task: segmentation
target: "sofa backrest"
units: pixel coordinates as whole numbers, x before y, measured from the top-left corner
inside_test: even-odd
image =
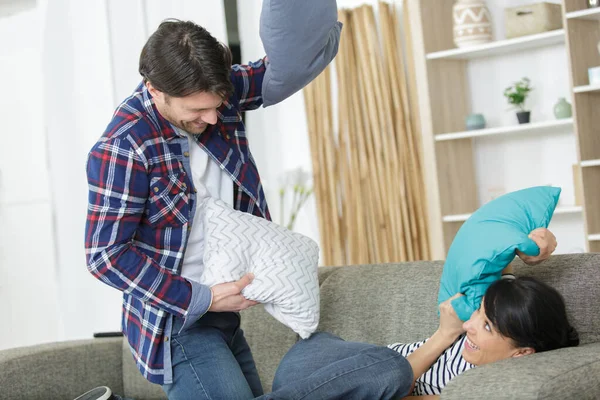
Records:
[[[443,262],[439,261],[376,265],[329,267],[320,268],[321,294],[321,318],[319,330],[331,332],[347,340],[360,341],[384,345],[396,342],[411,342],[427,338],[436,330],[438,321],[437,308],[437,297]],[[571,322],[579,331],[582,344],[600,341],[600,254],[555,255],[549,260],[535,267],[527,266],[519,260],[514,262],[516,276],[533,276],[553,286],[564,296]],[[297,339],[296,335],[265,312],[259,305],[242,313],[242,326],[252,350],[265,390],[269,390],[277,365],[284,354]]]
[[[425,339],[437,329],[437,297],[443,262],[415,262],[409,263],[321,268],[319,274],[321,289],[321,318],[319,330],[331,332],[347,340],[360,341],[384,345],[396,342],[410,342]],[[515,273],[519,276],[533,276],[555,287],[564,297],[571,322],[579,332],[582,344],[600,341],[600,254],[556,255],[542,264],[534,267],[525,265],[519,260],[514,262]],[[296,334],[265,312],[261,305],[242,312],[242,327],[252,350],[265,391],[270,391],[276,369],[282,357],[298,338]],[[124,383],[126,395],[133,398],[161,399],[165,396],[159,386],[149,384],[138,372],[126,344],[123,349]]]

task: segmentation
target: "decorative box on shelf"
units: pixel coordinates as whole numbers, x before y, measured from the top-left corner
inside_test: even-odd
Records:
[[[518,37],[545,32],[563,28],[562,9],[560,4],[541,2],[524,6],[505,8],[505,18],[506,38],[511,38]]]

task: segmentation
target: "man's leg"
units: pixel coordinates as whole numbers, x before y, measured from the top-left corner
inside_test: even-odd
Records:
[[[317,333],[307,340],[300,341],[286,354],[277,370],[273,386],[273,392],[260,398],[263,399],[285,399],[294,400],[314,398],[341,399],[387,399],[400,398],[409,394],[413,376],[412,369],[407,360],[398,353],[385,347],[363,343],[347,342],[327,333]]]
[[[191,400],[220,399],[246,400],[255,397],[237,360],[230,347],[235,329],[231,329],[231,318],[225,315],[221,316],[209,316],[203,321],[199,321],[180,335],[174,334],[180,329],[181,321],[177,319],[174,320],[171,344],[171,353],[173,372],[173,383],[162,386],[170,400]]]
[[[263,394],[263,390],[259,375],[249,346],[246,340],[242,329],[237,329],[237,330],[233,337],[230,348],[238,363],[254,396],[259,396]]]

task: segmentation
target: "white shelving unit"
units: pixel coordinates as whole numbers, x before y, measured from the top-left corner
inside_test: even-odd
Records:
[[[563,0],[563,29],[532,35],[497,41],[466,48],[456,48],[453,38],[453,11],[455,0],[407,0],[407,7],[411,21],[416,83],[419,100],[423,155],[423,170],[427,192],[428,226],[433,257],[443,258],[461,225],[481,206],[480,197],[486,187],[493,184],[485,175],[490,171],[501,169],[502,165],[485,165],[484,154],[495,151],[491,143],[482,143],[484,138],[507,139],[497,149],[505,154],[518,145],[513,139],[522,138],[529,146],[538,141],[548,148],[553,158],[542,162],[560,162],[562,168],[556,178],[561,186],[569,185],[569,176],[580,172],[580,206],[560,206],[554,212],[561,220],[556,226],[568,233],[567,247],[585,247],[587,251],[600,251],[600,241],[589,242],[588,235],[600,235],[600,208],[593,207],[593,199],[600,195],[600,168],[572,169],[572,163],[583,161],[580,166],[600,166],[600,143],[597,139],[597,128],[600,124],[600,95],[600,85],[588,85],[587,68],[598,64],[596,46],[598,40],[597,25],[586,20],[600,20],[600,9],[586,9],[584,0]],[[508,81],[524,62],[528,63],[521,74],[534,78],[537,86],[547,87],[552,97],[565,97],[569,93],[586,93],[571,96],[573,112],[577,119],[545,120],[520,125],[494,126],[480,130],[464,131],[465,117],[473,112],[498,109],[499,98],[488,102],[482,90],[490,88],[497,97],[502,89],[500,82]],[[519,172],[508,168],[506,176],[497,176],[498,180],[515,179],[514,187],[534,184],[535,176],[513,176]],[[546,115],[552,106],[547,95],[543,100],[544,113],[535,113]],[[499,156],[491,161],[502,163],[507,159]],[[493,12],[502,12],[501,7],[489,8]],[[548,178],[541,178],[537,184],[545,184]],[[505,181],[502,187],[511,187],[511,183]],[[550,71],[543,65],[553,65]],[[543,73],[535,74],[541,67]],[[478,86],[476,81],[486,83]],[[571,148],[578,154],[571,154]]]
[[[591,234],[593,235],[589,235],[588,238],[589,241],[600,241],[600,234]]]
[[[582,86],[574,87],[573,90],[574,93],[586,93],[600,91],[600,85],[584,85],[586,86]]]
[[[555,209],[554,215],[582,214],[581,213],[583,209],[581,206],[560,206]],[[467,220],[472,214],[458,214],[456,215],[448,215],[443,217],[443,222],[463,222]]]
[[[566,15],[566,19],[578,19],[595,20],[600,21],[600,7],[596,8],[592,8],[584,10],[576,11],[567,13]]]
[[[600,159],[598,160],[591,160],[581,161],[580,166],[583,167],[595,167],[600,166]]]
[[[564,44],[565,40],[565,31],[561,29],[548,32],[511,39],[496,41],[478,46],[461,49],[461,48],[429,53],[425,56],[427,60],[445,59],[461,59],[465,60],[486,57],[490,57],[510,53],[514,53],[530,49],[560,44]]]
[[[469,138],[473,138],[485,136],[519,134],[548,134],[562,131],[573,127],[573,118],[565,119],[531,123],[511,126],[502,127],[488,128],[479,130],[475,130],[451,133],[447,133],[435,135],[435,140],[440,141],[455,140]]]

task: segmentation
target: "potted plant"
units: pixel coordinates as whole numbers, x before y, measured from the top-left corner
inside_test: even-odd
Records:
[[[508,101],[508,103],[512,105],[521,111],[517,112],[517,117],[520,124],[526,123],[530,123],[530,111],[525,109],[525,102],[529,94],[533,89],[530,85],[530,79],[525,77],[520,80],[521,81],[516,82],[511,86],[505,89],[504,94]]]

